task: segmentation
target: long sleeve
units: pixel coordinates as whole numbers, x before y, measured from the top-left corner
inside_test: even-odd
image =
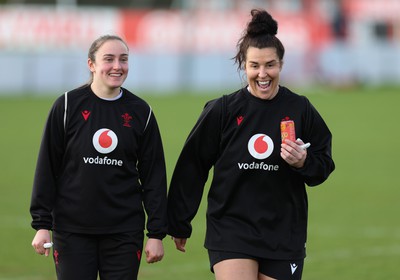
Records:
[[[191,222],[198,210],[204,190],[204,185],[208,178],[209,171],[215,162],[219,151],[221,120],[221,102],[217,99],[206,104],[204,109],[197,122],[187,138],[174,170],[168,194],[168,233],[175,237],[186,238],[190,237],[192,231]]]
[[[34,229],[51,229],[53,220],[52,217],[52,211],[55,203],[56,189],[56,182],[60,175],[64,150],[64,137],[63,114],[64,108],[63,103],[64,98],[60,97],[54,104],[48,116],[44,130],[40,147],[36,168],[31,199],[30,211],[32,218],[32,222],[31,224]]]
[[[304,131],[302,140],[306,142],[310,142],[311,146],[308,150],[308,155],[304,167],[297,170],[303,177],[306,184],[310,186],[315,186],[324,182],[336,167],[332,159],[332,135],[325,122],[315,108],[308,101],[304,124]]]
[[[143,199],[144,205],[148,218],[147,223],[148,237],[162,239],[166,236],[167,228],[167,194],[166,171],[162,142],[158,126],[154,115],[151,111],[148,124],[144,132],[138,160],[138,169],[143,191]]]

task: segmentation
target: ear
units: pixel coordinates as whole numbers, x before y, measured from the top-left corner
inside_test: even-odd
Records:
[[[87,61],[89,70],[93,73],[95,72],[94,62],[93,62],[89,57]]]
[[[284,62],[284,60],[281,60],[280,63],[280,72],[282,70]]]

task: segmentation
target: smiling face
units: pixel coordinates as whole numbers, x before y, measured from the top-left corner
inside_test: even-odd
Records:
[[[127,47],[121,40],[108,40],[99,48],[95,54],[95,61],[89,58],[88,61],[89,68],[93,75],[92,90],[98,95],[102,97],[113,97],[119,94],[120,89],[128,74],[129,69],[128,60],[129,52]]]
[[[251,94],[261,99],[269,100],[275,97],[279,88],[279,80],[283,62],[279,59],[275,48],[263,48],[249,47],[247,50],[244,70],[247,76],[247,80]]]

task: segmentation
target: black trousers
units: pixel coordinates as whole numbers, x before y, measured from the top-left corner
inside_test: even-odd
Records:
[[[103,280],[115,280],[113,279],[128,280],[137,279],[143,247],[144,232],[134,232],[111,234],[101,235],[81,234],[53,231],[53,256],[58,280],[96,280],[98,276]]]

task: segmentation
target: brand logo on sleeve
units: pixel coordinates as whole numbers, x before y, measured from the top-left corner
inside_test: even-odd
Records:
[[[244,119],[245,118],[241,115],[236,117],[237,125],[239,126],[242,122]]]
[[[86,110],[82,111],[81,113],[85,121],[87,121],[91,113],[90,111]]]

